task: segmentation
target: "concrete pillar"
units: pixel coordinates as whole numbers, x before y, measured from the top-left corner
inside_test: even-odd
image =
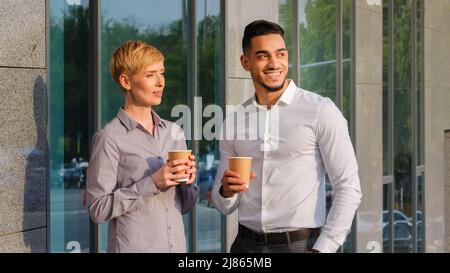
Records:
[[[45,0],[0,0],[0,7],[0,118],[0,252],[46,252],[46,183],[47,146],[46,141],[47,109],[45,27],[46,12],[45,7]]]
[[[382,231],[383,190],[382,183],[382,148],[382,80],[382,53],[383,25],[382,6],[368,1],[356,1],[355,18],[355,42],[354,46],[356,51],[355,70],[356,95],[355,123],[355,146],[363,195],[362,202],[357,213],[357,241],[356,252],[362,253],[367,252],[381,252],[383,248]]]
[[[240,63],[240,57],[242,54],[242,43],[243,33],[246,25],[255,20],[259,19],[263,19],[275,22],[278,22],[278,0],[227,0],[226,3],[226,57],[226,105],[239,105],[254,94],[254,89],[250,74],[243,70]],[[237,212],[227,217],[227,225],[226,229],[227,237],[227,250],[229,251],[230,247],[236,236],[238,225],[238,215]]]
[[[441,252],[445,251],[445,196],[450,196],[450,190],[444,186],[444,130],[450,128],[450,11],[450,2],[446,0],[437,0],[433,1],[425,1],[425,112],[425,212],[426,252]]]

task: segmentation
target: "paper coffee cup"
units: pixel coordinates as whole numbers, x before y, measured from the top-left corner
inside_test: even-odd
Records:
[[[228,158],[229,170],[230,170],[239,174],[242,180],[247,184],[247,189],[250,181],[251,167],[252,157],[230,157]]]
[[[169,149],[168,154],[169,161],[180,160],[184,159],[188,159],[192,152],[192,150],[170,150]],[[183,178],[181,179],[175,180],[173,181],[182,182],[186,182],[190,179],[188,178]],[[185,171],[179,171],[175,173],[178,174],[184,174],[187,172]]]

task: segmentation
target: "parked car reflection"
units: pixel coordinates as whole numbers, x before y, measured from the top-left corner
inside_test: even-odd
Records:
[[[86,171],[88,166],[88,162],[87,162],[82,158],[77,159],[73,158],[70,163],[66,163],[61,166],[58,172],[58,183],[56,183],[56,186],[67,188],[85,188],[86,180]]]
[[[199,197],[199,202],[202,203],[206,203],[207,206],[212,206],[212,198],[211,200],[212,187],[213,187],[216,174],[216,168],[212,168],[208,170],[205,169],[200,171],[198,175],[198,183],[197,181],[200,190]]]
[[[199,204],[206,204],[207,207],[213,207],[212,198],[212,189],[214,185],[217,169],[219,162],[215,158],[214,153],[209,153],[199,158],[198,164],[197,169],[198,167],[198,173],[197,184],[200,190],[199,197]]]
[[[407,217],[403,212],[398,210],[394,210],[393,213],[394,219],[393,223],[394,227],[394,236],[393,240],[394,248],[394,252],[399,253],[409,253],[413,252],[413,221],[412,217]],[[383,244],[384,252],[389,252],[389,238],[390,232],[389,217],[389,213],[386,209],[383,213]],[[423,240],[422,231],[423,231],[422,212],[417,210],[417,252],[423,252],[423,246],[422,241]]]
[[[410,218],[407,217],[403,212],[398,210],[394,210],[393,213],[394,218],[394,222],[399,221],[407,221],[411,222]],[[388,210],[384,210],[383,213],[383,227],[388,224],[389,220],[389,212]]]

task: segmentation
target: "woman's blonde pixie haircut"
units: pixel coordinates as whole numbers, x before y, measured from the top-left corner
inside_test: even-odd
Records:
[[[119,78],[121,74],[125,74],[129,76],[137,74],[143,69],[148,66],[156,63],[164,61],[164,55],[156,48],[144,42],[135,40],[128,41],[115,51],[111,59],[109,67],[111,76],[119,85],[123,89],[120,83]]]

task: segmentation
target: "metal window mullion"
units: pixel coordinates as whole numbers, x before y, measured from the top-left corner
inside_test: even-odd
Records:
[[[343,110],[343,61],[342,63],[343,57],[343,0],[336,0],[336,104],[341,111]]]
[[[421,21],[420,28],[420,33],[421,55],[420,53],[421,65],[420,69],[421,71],[421,86],[420,101],[421,115],[420,119],[421,125],[421,133],[420,131],[421,137],[421,164],[425,165],[425,128],[424,130],[425,120],[424,118],[425,114],[424,109],[425,95],[425,71],[424,67],[425,61],[425,39],[424,35],[425,31],[424,32],[425,26],[425,9],[424,0],[420,0],[420,23]]]
[[[389,201],[388,206],[389,218],[389,222],[390,230],[388,244],[389,253],[393,253],[395,252],[394,245],[394,236],[395,232],[394,227],[394,215],[393,210],[394,212],[395,194],[394,196],[395,188],[395,183],[391,183],[389,184],[388,185],[388,191]]]
[[[89,0],[90,26],[90,37],[91,65],[92,69],[90,73],[90,90],[91,88],[90,106],[93,120],[91,128],[91,133],[99,131],[101,128],[101,20],[100,22],[101,14],[101,0]],[[89,231],[90,237],[90,253],[99,253],[101,250],[101,225],[95,223],[90,219]]]
[[[390,175],[394,176],[394,102],[395,104],[394,97],[394,59],[395,49],[394,45],[395,41],[394,28],[394,0],[389,0],[388,5],[388,46],[389,50],[388,65],[388,154],[389,162],[388,171]],[[395,252],[394,245],[394,236],[393,205],[395,202],[395,176],[394,178],[394,182],[390,188],[389,193],[390,202],[389,215],[390,232],[389,237],[389,252],[393,253]]]
[[[197,60],[197,23],[196,25],[197,14],[196,10],[197,4],[197,0],[189,0],[188,3],[188,35],[188,79],[188,101],[190,109],[194,109],[194,111],[191,110],[191,120],[193,121],[191,130],[192,148],[193,154],[198,155],[198,140],[196,140],[196,130],[199,128],[196,128],[196,112],[194,107],[195,97],[198,91],[197,84],[198,71]],[[191,213],[191,239],[192,237],[191,252],[197,253],[197,211],[196,206],[194,206]]]
[[[417,250],[417,184],[416,168],[417,166],[417,0],[412,0],[412,7],[411,22],[413,30],[412,33],[413,37],[412,41],[411,68],[411,87],[412,91],[411,100],[411,111],[413,123],[412,126],[412,158],[411,162],[412,194],[413,195],[412,202],[412,208],[413,230],[412,234],[413,240],[413,252],[416,254]]]
[[[227,48],[226,29],[227,17],[226,0],[220,0],[220,13],[221,17],[220,25],[221,49],[221,58],[222,80],[222,87],[221,104],[224,115],[226,115],[226,95],[228,74],[227,71]],[[225,215],[221,215],[221,226],[222,244],[221,248],[223,253],[227,253],[227,238],[228,240],[227,231],[227,218]]]

